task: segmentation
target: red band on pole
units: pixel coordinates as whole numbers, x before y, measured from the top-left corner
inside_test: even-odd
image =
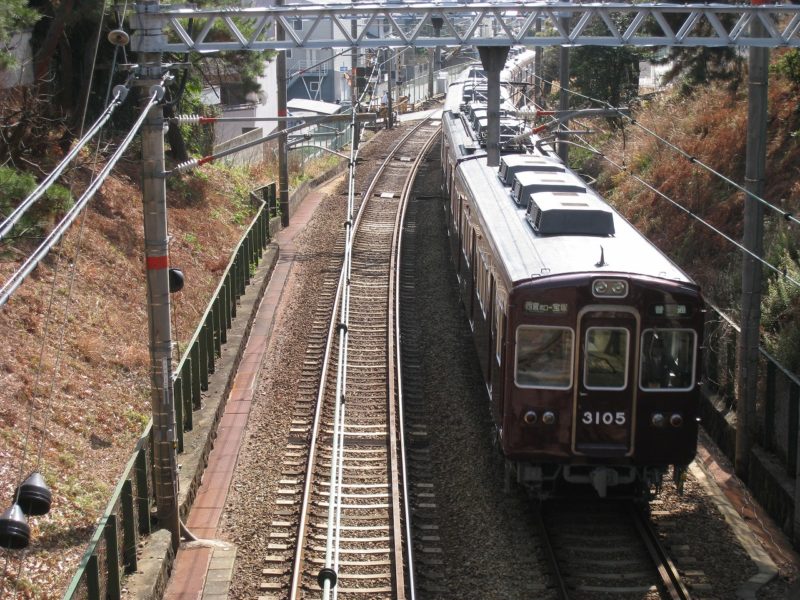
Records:
[[[199,123],[202,124],[208,124],[216,122],[217,118],[207,117],[200,117],[199,119]]]
[[[751,0],[751,5],[756,6],[760,6],[768,4],[768,0]]]
[[[198,166],[201,165],[211,162],[215,159],[214,158],[213,156],[207,156],[198,160]]]
[[[278,115],[276,116],[282,117],[286,117],[287,115],[286,109],[279,109],[278,111]]]
[[[148,256],[146,259],[146,264],[147,270],[153,270],[168,269],[168,256]]]

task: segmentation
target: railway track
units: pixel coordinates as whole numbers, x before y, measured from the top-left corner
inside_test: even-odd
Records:
[[[546,504],[540,505],[536,515],[550,565],[551,580],[559,600],[611,598],[627,598],[662,600],[690,600],[690,595],[675,566],[643,513],[630,503],[589,500],[563,503],[556,507]]]
[[[319,293],[324,297],[313,323],[300,387],[301,393],[284,458],[276,516],[269,529],[269,553],[260,588],[264,598],[414,598],[413,570],[409,545],[408,491],[403,461],[404,456],[396,345],[396,273],[403,209],[416,169],[438,130],[438,122],[425,121],[412,129],[391,152],[366,191],[353,224],[349,257],[338,263],[341,273],[331,269],[320,283]]]

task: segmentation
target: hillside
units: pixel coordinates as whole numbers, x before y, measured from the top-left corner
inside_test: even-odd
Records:
[[[603,159],[593,158],[588,166],[598,178],[598,188],[628,219],[699,282],[709,300],[738,319],[742,253],[731,243]],[[747,114],[747,81],[734,89],[721,83],[697,90],[689,97],[669,92],[644,103],[633,115],[642,125],[738,183],[744,185]],[[738,242],[742,239],[744,194],[717,177],[695,165],[642,129],[628,122],[603,145],[603,153]],[[768,148],[765,199],[784,210],[797,214],[800,204],[800,112],[797,102],[797,86],[773,66],[769,84]],[[800,368],[800,295],[796,288],[765,268],[762,333],[769,347],[787,367],[796,371]],[[765,255],[768,261],[791,275],[798,275],[798,249],[800,245],[797,229],[792,227],[775,212],[767,209],[765,213]],[[776,53],[777,61],[784,55]]]
[[[138,181],[138,163],[135,156],[109,179],[91,202],[83,226],[73,225],[62,247],[52,253],[0,312],[0,492],[3,511],[9,506],[18,480],[39,465],[53,491],[53,508],[48,516],[29,519],[33,537],[28,551],[8,553],[5,587],[17,586],[19,598],[61,598],[135,443],[150,415],[146,302],[143,257],[142,205]],[[251,172],[212,165],[170,183],[168,191],[171,264],[185,271],[185,290],[174,295],[174,339],[188,341],[254,209],[247,199],[248,190],[273,179],[264,170]],[[0,246],[0,275],[5,279],[34,242],[19,240],[16,247]],[[87,183],[87,163],[68,177],[75,197]],[[24,556],[18,583],[19,558]]]

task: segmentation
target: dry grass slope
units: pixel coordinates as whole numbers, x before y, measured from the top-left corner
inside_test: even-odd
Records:
[[[602,170],[599,180],[600,191],[631,221],[660,248],[682,266],[700,283],[708,297],[719,305],[737,310],[741,253],[729,242],[603,160],[595,165]],[[746,88],[734,93],[721,85],[698,91],[690,98],[664,97],[651,102],[635,117],[645,126],[723,174],[740,183],[744,181],[747,119]],[[604,150],[618,162],[623,162],[636,174],[735,240],[741,241],[743,226],[743,193],[702,169],[637,127],[626,126],[625,135],[613,138]],[[784,209],[796,213],[800,207],[800,142],[797,135],[800,120],[795,93],[785,79],[770,76],[769,135],[765,198]],[[786,230],[785,222],[768,209],[766,223],[766,246],[768,250],[778,241],[777,230]],[[800,243],[796,231],[790,231],[788,242],[796,248]]]
[[[82,226],[74,226],[59,249],[52,252],[0,313],[0,511],[9,506],[19,478],[39,466],[53,491],[53,508],[48,516],[30,519],[32,542],[25,554],[0,552],[5,574],[0,584],[0,598],[16,587],[21,598],[61,598],[134,445],[150,415],[141,193],[132,168],[108,180],[90,205]],[[172,183],[168,192],[171,265],[180,267],[187,277],[184,292],[173,295],[175,338],[188,341],[253,211],[245,199],[248,188],[273,180],[268,172],[248,173],[207,165],[200,173]],[[0,275],[4,280],[13,270],[21,253],[7,252],[0,256]],[[75,181],[73,192],[78,194],[85,181]]]

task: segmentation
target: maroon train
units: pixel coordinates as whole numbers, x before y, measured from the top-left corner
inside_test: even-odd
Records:
[[[703,331],[704,303],[697,285],[541,144],[518,148],[519,154],[502,154],[500,169],[488,167],[482,137],[482,82],[474,77],[450,86],[443,115],[442,161],[449,237],[463,302],[473,330],[499,444],[506,460],[507,473],[541,497],[591,486],[601,495],[646,497],[659,486],[671,466],[679,487],[686,468],[695,456],[698,425],[700,347]],[[501,140],[516,140],[522,124],[504,116]]]

